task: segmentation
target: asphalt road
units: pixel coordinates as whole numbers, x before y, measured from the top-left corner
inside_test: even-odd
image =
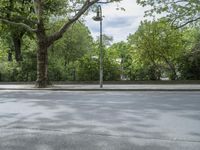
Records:
[[[66,92],[52,91],[0,91],[0,150],[200,150],[200,92],[112,92],[94,91],[89,92],[71,91]]]

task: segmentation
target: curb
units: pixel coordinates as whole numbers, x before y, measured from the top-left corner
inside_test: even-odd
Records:
[[[200,93],[200,89],[77,89],[79,88],[75,89],[66,89],[50,88],[25,88],[27,89],[23,88],[0,88],[0,92],[2,89],[2,91],[9,90],[18,91],[16,90],[26,91],[30,90],[35,91],[181,91],[179,92],[183,91],[181,92],[188,91],[199,91]]]

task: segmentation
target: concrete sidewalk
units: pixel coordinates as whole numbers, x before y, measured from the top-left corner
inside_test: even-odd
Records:
[[[34,84],[0,84],[0,90],[49,90],[76,91],[200,91],[200,84],[125,84],[106,84],[101,88],[96,84],[55,84],[46,88],[36,88],[35,89]]]

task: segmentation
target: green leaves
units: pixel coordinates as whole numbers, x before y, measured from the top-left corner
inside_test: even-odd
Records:
[[[200,20],[200,4],[199,0],[182,0],[184,1],[176,0],[137,0],[137,3],[142,6],[144,7],[147,6],[151,6],[151,10],[150,8],[146,13],[146,15],[150,15],[151,16],[156,14],[154,13],[161,14],[161,13],[165,14],[168,19],[173,23],[180,27],[182,27],[196,21]]]
[[[155,68],[157,70],[164,71],[169,70],[169,73],[173,73],[176,72],[176,63],[177,59],[180,55],[182,52],[184,48],[184,43],[182,40],[182,36],[181,32],[172,28],[171,27],[169,23],[164,20],[163,20],[156,21],[147,21],[141,22],[141,24],[135,34],[131,35],[128,39],[130,44],[135,46],[135,48],[137,51],[140,62],[144,64],[145,65],[149,66],[149,69]]]

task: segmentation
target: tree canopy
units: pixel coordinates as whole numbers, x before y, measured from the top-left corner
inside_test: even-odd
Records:
[[[146,15],[152,15],[156,13],[158,14],[165,13],[166,16],[171,22],[179,27],[182,27],[190,23],[200,20],[200,4],[199,0],[137,0],[137,3],[143,6],[143,7],[148,6],[152,7],[151,8],[150,10],[146,11]]]

